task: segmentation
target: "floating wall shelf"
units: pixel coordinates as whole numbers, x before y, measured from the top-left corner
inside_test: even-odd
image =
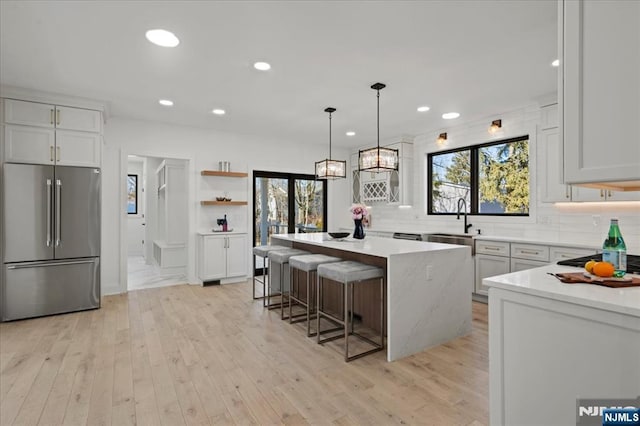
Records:
[[[202,206],[223,206],[221,205],[228,206],[241,206],[246,205],[249,203],[246,201],[232,201],[228,202],[224,201],[206,200],[207,201],[202,201],[200,202]]]
[[[202,176],[210,176],[231,177],[248,177],[248,173],[240,172],[228,172],[218,171],[206,170],[202,170],[201,173]]]

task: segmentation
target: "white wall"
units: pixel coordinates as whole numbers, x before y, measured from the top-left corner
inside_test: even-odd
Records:
[[[144,201],[144,194],[142,190],[143,180],[144,164],[142,159],[128,159],[127,174],[134,174],[138,176],[138,210],[137,214],[127,214],[127,249],[129,257],[132,255],[139,256],[143,254],[143,246],[142,241],[144,238],[144,226],[143,228],[145,210]]]
[[[315,161],[325,158],[327,149],[324,143],[324,136],[319,137],[320,143],[316,145],[245,135],[224,133],[206,129],[157,123],[114,117],[105,125],[105,143],[103,153],[103,219],[102,273],[103,295],[125,291],[123,271],[126,266],[125,250],[126,236],[126,227],[120,228],[120,223],[126,219],[124,205],[126,201],[124,190],[128,155],[137,155],[185,159],[189,160],[188,179],[189,197],[188,202],[189,232],[187,276],[190,283],[198,282],[195,269],[196,253],[196,231],[211,228],[213,219],[228,210],[233,228],[251,231],[252,206],[251,177],[253,170],[277,171],[313,174]],[[221,210],[217,207],[200,207],[200,199],[212,199],[218,189],[211,187],[213,178],[199,176],[202,169],[217,170],[218,161],[231,161],[232,171],[245,171],[249,173],[245,189],[234,188],[232,198],[249,200],[248,207],[234,207],[237,211],[231,213],[231,207]],[[336,229],[341,226],[351,226],[349,212],[349,184],[347,180],[329,181],[328,200],[328,229]],[[333,149],[333,157],[348,159],[347,150]],[[248,262],[247,271],[251,268]]]
[[[558,203],[544,203],[538,200],[536,184],[539,178],[536,157],[537,127],[540,122],[540,110],[536,105],[505,113],[492,115],[480,120],[460,123],[453,127],[436,129],[416,137],[414,143],[414,187],[412,208],[406,210],[388,206],[374,206],[372,210],[375,219],[373,229],[395,229],[419,232],[463,232],[462,218],[426,215],[426,153],[530,134],[530,167],[532,188],[531,193],[530,216],[521,218],[468,216],[473,226],[469,232],[476,233],[479,228],[484,235],[492,235],[542,239],[549,241],[571,242],[582,245],[601,246],[608,230],[610,217],[619,217],[620,228],[630,254],[640,254],[640,202]],[[502,118],[502,130],[494,136],[489,135],[487,129],[492,120]],[[436,140],[440,132],[447,132],[448,139],[442,147],[437,144]]]

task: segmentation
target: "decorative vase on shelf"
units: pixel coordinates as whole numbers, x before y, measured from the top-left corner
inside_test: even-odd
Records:
[[[365,236],[362,219],[354,219],[355,227],[353,235],[354,240],[355,239],[364,239]]]

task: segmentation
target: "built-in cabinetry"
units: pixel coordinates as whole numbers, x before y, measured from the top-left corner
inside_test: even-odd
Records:
[[[391,204],[410,205],[411,203],[413,172],[413,143],[407,139],[390,145],[386,145],[387,148],[398,149],[399,155],[399,164],[398,171],[376,173],[358,170],[358,153],[353,153],[351,157],[352,203],[363,203],[368,205],[377,204]]]
[[[165,159],[156,170],[157,194],[157,214],[158,219],[157,238],[153,241],[154,259],[162,272],[166,273],[182,271],[186,267],[187,259],[187,200],[186,167],[185,161]]]
[[[73,166],[100,167],[101,160],[102,120],[100,111],[56,105],[10,99],[4,99],[4,160],[8,162]]]
[[[540,200],[544,202],[564,202],[575,201],[579,202],[594,201],[633,201],[640,200],[640,191],[621,191],[613,189],[598,189],[571,185],[563,183],[563,160],[564,154],[558,126],[558,105],[555,103],[541,107],[541,124],[538,132],[537,155],[537,171],[539,194]]]
[[[585,256],[593,254],[596,250],[576,247],[552,246],[548,245],[502,241],[475,240],[475,285],[476,293],[486,295],[488,288],[481,283],[484,278],[535,268],[562,260]]]
[[[229,281],[235,279],[235,281],[246,279],[247,273],[247,235],[243,233],[228,233],[216,235],[206,234],[199,234],[198,254],[198,273],[199,277],[202,281],[223,280]]]
[[[564,181],[571,184],[598,184],[605,190],[625,187],[640,190],[640,129],[637,122],[640,115],[640,103],[638,99],[640,82],[640,2],[623,0],[598,1],[573,1],[565,0],[560,2],[559,12],[560,58],[559,99],[561,107],[560,119],[564,151]]]

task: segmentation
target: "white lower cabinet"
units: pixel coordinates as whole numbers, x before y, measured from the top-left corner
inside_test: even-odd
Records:
[[[482,284],[482,280],[485,278],[498,275],[502,275],[510,272],[510,261],[509,257],[480,254],[476,254],[475,259],[475,287],[476,293],[487,295],[488,293],[488,288]]]
[[[482,280],[488,277],[540,267],[562,260],[586,256],[596,253],[596,249],[554,246],[538,244],[502,241],[476,240],[475,273],[475,293],[484,295],[488,295],[488,288],[482,284]]]
[[[247,274],[247,238],[246,234],[234,234],[230,235],[200,235],[198,251],[199,252],[198,273],[200,279],[204,281],[219,280],[227,278],[240,277],[244,278]]]

